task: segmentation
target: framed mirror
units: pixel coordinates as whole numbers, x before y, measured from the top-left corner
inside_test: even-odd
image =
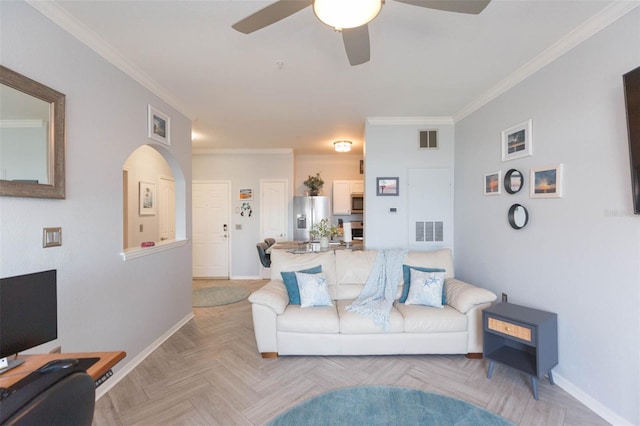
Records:
[[[65,95],[31,79],[0,65],[0,196],[48,198],[65,199]]]
[[[524,185],[524,179],[523,174],[519,171],[515,169],[511,169],[506,172],[504,180],[504,187],[508,194],[514,194],[520,191]]]
[[[508,220],[511,227],[518,230],[523,228],[527,225],[529,218],[528,210],[523,206],[519,204],[513,204],[510,208],[508,214]]]

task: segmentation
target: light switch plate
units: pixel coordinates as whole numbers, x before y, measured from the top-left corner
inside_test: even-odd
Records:
[[[61,227],[56,227],[54,228],[43,228],[43,248],[47,248],[52,247],[61,246],[62,242],[61,237]]]

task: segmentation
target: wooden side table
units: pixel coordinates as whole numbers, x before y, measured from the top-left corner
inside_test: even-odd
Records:
[[[534,398],[538,400],[537,381],[547,375],[551,384],[554,384],[552,370],[558,363],[557,314],[508,303],[500,303],[483,310],[483,355],[490,360],[487,376],[491,380],[495,362],[499,362],[510,367],[530,375]]]

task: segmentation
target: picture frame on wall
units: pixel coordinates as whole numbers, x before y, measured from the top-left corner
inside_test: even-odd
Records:
[[[502,161],[508,161],[529,156],[532,156],[533,139],[532,136],[532,120],[531,119],[502,131],[502,140],[501,145],[502,157]]]
[[[483,187],[484,195],[501,195],[501,186],[502,174],[501,170],[496,172],[490,173],[484,175]]]
[[[170,145],[170,117],[149,104],[148,107],[148,138],[166,145]]]
[[[399,196],[399,177],[378,177],[376,181],[376,196]]]
[[[530,174],[530,198],[561,198],[563,195],[563,164],[556,164],[549,166],[531,169]]]
[[[239,190],[239,200],[246,201],[254,200],[253,199],[253,190],[250,188],[244,188]]]
[[[140,181],[139,184],[139,215],[141,216],[156,215],[156,187],[155,183]]]

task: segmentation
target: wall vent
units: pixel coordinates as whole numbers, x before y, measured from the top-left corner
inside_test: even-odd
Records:
[[[438,130],[420,130],[419,133],[419,149],[434,149],[438,148]]]
[[[444,227],[442,221],[420,221],[416,223],[415,242],[444,242]]]

